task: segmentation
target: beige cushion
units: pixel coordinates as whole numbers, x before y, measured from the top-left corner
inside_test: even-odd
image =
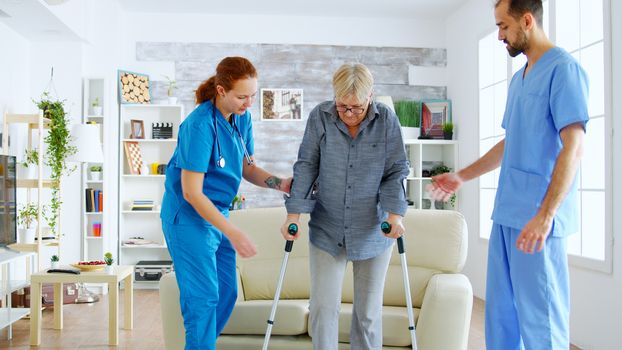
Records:
[[[251,300],[237,303],[227,324],[221,334],[243,334],[256,335],[265,334],[267,327],[267,321],[273,304],[272,300]],[[272,334],[277,335],[297,335],[307,333],[307,323],[309,311],[308,306],[308,300],[280,300],[278,305],[272,330]]]

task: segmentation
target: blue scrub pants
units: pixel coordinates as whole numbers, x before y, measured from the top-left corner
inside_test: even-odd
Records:
[[[163,223],[164,235],[173,261],[180,293],[180,302],[186,333],[186,350],[216,350],[216,339],[224,327],[233,309],[237,296],[237,288],[235,256],[235,251],[229,240],[221,232],[214,228],[206,226]]]
[[[548,237],[544,249],[533,254],[526,254],[516,249],[516,241],[521,231],[494,223],[489,244],[487,284],[486,293],[485,324],[486,345],[488,350],[507,350],[522,349],[535,350],[544,349],[567,350],[569,346],[569,287],[565,237]]]

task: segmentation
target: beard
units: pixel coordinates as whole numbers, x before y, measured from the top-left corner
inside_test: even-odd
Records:
[[[507,45],[506,49],[511,57],[515,57],[522,53],[527,49],[528,49],[528,41],[526,35],[522,32],[518,32],[520,33],[515,43],[510,44],[507,40],[504,41]]]

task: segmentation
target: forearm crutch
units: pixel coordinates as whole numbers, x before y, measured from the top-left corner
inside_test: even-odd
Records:
[[[414,321],[412,301],[411,296],[410,289],[410,285],[407,267],[407,262],[406,258],[404,244],[403,239],[401,236],[397,239],[398,251],[400,256],[403,275],[405,294],[407,306],[407,310],[409,322],[409,326],[408,328],[410,332],[412,345],[412,350],[417,350],[416,334],[415,330]],[[391,224],[385,221],[381,223],[381,229],[383,233],[387,234],[391,232]]]
[[[270,338],[273,325],[278,302],[280,297],[281,288],[286,270],[289,254],[292,249],[294,241],[292,240],[287,240],[285,247],[285,252],[281,267],[278,281],[274,299],[270,315],[267,321],[268,326],[266,332],[263,345],[262,350],[267,350]],[[295,236],[298,231],[298,226],[292,222],[288,227],[288,232],[291,236]]]

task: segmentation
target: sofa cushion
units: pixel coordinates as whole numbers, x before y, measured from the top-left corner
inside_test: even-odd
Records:
[[[407,311],[404,307],[384,306],[382,311],[383,333],[383,346],[408,346],[412,344],[408,328],[409,323]],[[352,309],[353,305],[349,303],[342,303],[339,318],[339,342],[344,343],[349,343],[350,331],[352,319]],[[420,310],[416,308],[413,311],[416,324]],[[312,326],[309,322],[309,334],[311,334]]]
[[[272,300],[251,300],[237,303],[227,324],[221,334],[245,334],[258,335],[265,334],[267,327],[267,321],[271,312]],[[272,331],[272,335],[298,335],[308,333],[307,324],[309,311],[308,307],[309,303],[308,300],[301,299],[299,300],[280,300],[277,309]]]
[[[273,299],[275,294],[279,275],[282,263],[282,257],[279,259],[253,259],[252,263],[246,262],[240,266],[240,272],[243,276],[243,284],[245,300],[264,300]],[[283,299],[309,299],[310,281],[309,260],[307,256],[301,257],[289,256],[285,277],[283,283],[280,297]]]

